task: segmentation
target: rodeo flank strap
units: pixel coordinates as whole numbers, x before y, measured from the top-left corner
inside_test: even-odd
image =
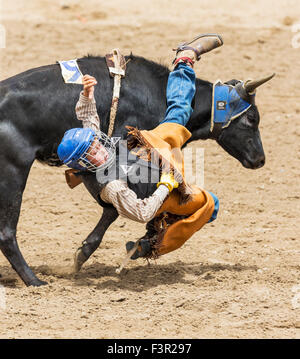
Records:
[[[114,84],[112,100],[110,114],[110,119],[109,123],[108,136],[111,137],[114,129],[114,125],[117,112],[120,93],[121,83],[121,78],[125,76],[126,64],[125,57],[121,54],[119,49],[113,49],[111,54],[107,54],[105,57],[110,76],[114,78]]]

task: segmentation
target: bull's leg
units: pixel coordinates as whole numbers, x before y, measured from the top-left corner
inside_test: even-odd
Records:
[[[2,158],[0,164],[1,168],[0,175],[0,249],[15,270],[27,286],[31,285],[36,286],[48,284],[38,279],[27,264],[20,251],[16,238],[16,230],[19,217],[21,204],[22,200],[22,196],[32,161],[20,164],[16,166]]]
[[[118,215],[117,210],[113,207],[108,207],[103,209],[103,213],[101,218],[98,223],[94,229],[89,235],[86,240],[82,242],[82,247],[78,248],[78,249],[75,255],[74,264],[74,268],[77,273],[80,270],[82,266],[94,252],[99,246],[106,231],[111,224],[117,219]]]
[[[99,246],[106,231],[111,224],[116,220],[118,216],[118,212],[115,208],[111,206],[112,207],[104,207],[102,215],[98,223],[94,229],[89,235],[86,240],[83,241],[82,246],[76,251],[74,261],[74,269],[77,273],[81,268],[82,266],[94,252]],[[86,187],[90,193],[96,200],[99,204],[99,185],[94,175],[90,175],[88,176],[82,176],[82,179]]]

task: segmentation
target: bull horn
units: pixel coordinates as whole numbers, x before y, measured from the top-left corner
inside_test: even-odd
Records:
[[[275,75],[275,73],[273,73],[273,74],[267,77],[263,78],[259,80],[247,80],[244,85],[244,87],[248,94],[252,94],[255,90],[257,88],[263,84],[267,82],[272,79]]]

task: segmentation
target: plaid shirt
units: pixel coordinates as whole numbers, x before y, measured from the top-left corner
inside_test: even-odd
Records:
[[[130,189],[125,181],[119,180],[115,180],[110,182],[102,189],[100,194],[101,198],[104,202],[111,203],[118,211],[119,215],[141,223],[146,223],[153,219],[156,213],[161,206],[168,195],[169,191],[167,187],[161,184],[153,194],[153,195],[142,200],[137,198],[137,195]],[[76,114],[79,121],[81,121],[84,128],[88,127],[96,131],[100,131],[100,120],[97,112],[95,99],[89,100],[81,91],[79,99],[76,105]]]
[[[83,91],[81,91],[79,99],[79,101],[77,102],[75,110],[76,110],[77,119],[82,122],[83,128],[87,128],[87,127],[92,129],[95,131],[99,131],[100,129],[100,120],[98,115],[96,106],[96,102],[94,98],[90,100],[90,99],[83,95]]]

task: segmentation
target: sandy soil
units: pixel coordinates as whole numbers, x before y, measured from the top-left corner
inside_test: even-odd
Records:
[[[6,29],[6,49],[0,49],[0,80],[30,68],[83,56],[88,53],[104,54],[115,47],[121,48],[124,54],[131,52],[169,65],[172,56],[170,48],[200,32],[220,32],[224,37],[225,45],[213,53],[207,54],[196,67],[197,75],[208,80],[255,77],[276,72],[276,78],[258,91],[257,100],[261,115],[261,132],[267,159],[266,165],[258,171],[246,170],[212,141],[194,143],[189,146],[205,147],[205,187],[219,195],[221,206],[218,220],[197,233],[180,249],[161,258],[150,266],[142,261],[131,263],[120,278],[114,272],[125,252],[124,245],[127,240],[137,238],[144,233],[144,227],[119,218],[106,234],[100,248],[76,276],[71,273],[74,252],[98,221],[101,210],[82,186],[71,191],[64,182],[63,169],[55,169],[34,163],[25,192],[18,229],[18,241],[24,256],[40,278],[49,282],[47,287],[26,289],[4,257],[0,254],[0,291],[6,293],[6,308],[0,305],[0,338],[264,338],[300,338],[300,300],[295,286],[300,286],[299,201],[300,88],[300,50],[292,47],[293,34],[291,26],[300,22],[300,5],[298,0],[283,1],[255,0],[248,2],[225,0],[181,1],[177,0],[91,1],[2,0],[1,23]]]

